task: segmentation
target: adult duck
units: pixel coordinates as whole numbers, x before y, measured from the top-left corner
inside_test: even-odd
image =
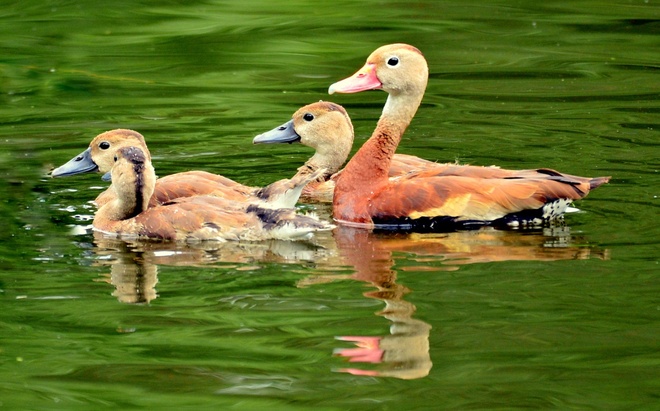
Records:
[[[289,239],[308,238],[313,232],[331,229],[332,225],[319,221],[316,217],[296,214],[295,209],[266,209],[254,204],[232,201],[217,197],[205,196],[182,197],[161,205],[150,207],[149,202],[156,184],[156,176],[148,154],[142,147],[120,147],[115,153],[111,170],[114,198],[98,209],[94,217],[93,226],[95,230],[124,237],[164,240],[193,241],[208,240],[224,241],[231,240],[242,240],[253,241],[271,239]]]
[[[354,93],[366,90],[381,89],[389,94],[375,131],[348,163],[337,179],[333,202],[333,216],[338,222],[360,226],[427,231],[486,225],[523,226],[543,224],[562,215],[570,203],[587,195],[589,191],[609,181],[609,177],[588,178],[565,175],[550,169],[528,170],[514,173],[496,168],[474,168],[474,175],[454,175],[444,167],[411,173],[392,180],[388,176],[391,161],[402,136],[420,105],[428,79],[428,66],[422,54],[416,47],[405,44],[393,44],[378,48],[369,56],[365,65],[352,76],[330,86],[329,93]]]
[[[154,192],[149,202],[150,206],[161,205],[177,198],[198,195],[207,195],[220,197],[235,201],[260,203],[263,207],[274,208],[291,208],[295,205],[304,186],[312,180],[308,174],[297,176],[289,180],[281,180],[263,188],[251,187],[222,176],[203,171],[195,170],[170,175],[156,180]],[[91,142],[88,148],[65,164],[52,171],[51,177],[64,177],[82,173],[95,172],[108,173],[114,164],[114,158],[119,149],[126,147],[139,147],[150,161],[151,157],[144,138],[141,134],[135,131],[126,129],[115,129],[98,135]],[[98,195],[95,202],[100,207],[115,198],[115,193],[111,188]],[[319,176],[325,172],[316,170]]]
[[[323,169],[327,170],[321,176],[304,187],[299,201],[312,202],[332,203],[336,174],[347,159],[352,148],[354,137],[353,127],[349,115],[343,107],[331,102],[322,101],[307,105],[299,109],[293,114],[292,119],[278,127],[257,136],[253,139],[253,144],[268,143],[300,143],[315,149],[314,155],[299,168],[295,178]],[[413,171],[439,166],[438,163],[405,154],[394,154],[389,171],[389,177],[399,176]]]

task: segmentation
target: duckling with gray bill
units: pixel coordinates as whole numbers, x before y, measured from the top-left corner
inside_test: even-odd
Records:
[[[121,237],[194,242],[203,240],[230,241],[234,240],[255,241],[273,239],[287,240],[306,239],[310,238],[314,232],[333,229],[333,225],[319,220],[315,215],[300,215],[292,208],[273,209],[263,208],[258,205],[231,201],[217,197],[205,196],[197,196],[177,199],[159,206],[149,207],[149,200],[153,192],[156,179],[155,172],[148,157],[140,147],[125,147],[118,150],[114,158],[115,162],[111,170],[115,198],[104,205],[97,211],[93,224],[95,230]]]

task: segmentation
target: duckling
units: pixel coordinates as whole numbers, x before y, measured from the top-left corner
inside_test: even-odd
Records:
[[[246,186],[223,176],[203,171],[195,170],[170,175],[156,180],[154,193],[149,200],[149,207],[164,204],[177,198],[198,195],[218,196],[229,200],[244,202],[254,202],[268,208],[291,208],[296,204],[305,184],[310,181],[308,176],[297,176],[289,180],[281,180],[263,188]],[[64,177],[82,173],[95,172],[108,173],[114,164],[114,157],[121,148],[134,146],[141,148],[147,159],[152,160],[143,135],[135,131],[126,129],[115,129],[98,135],[91,142],[88,148],[68,162],[52,171],[51,177]],[[115,193],[111,188],[98,195],[95,201],[99,208],[115,198]]]
[[[278,127],[254,137],[253,144],[286,143],[293,143],[298,142],[316,150],[314,155],[299,168],[294,178],[311,173],[322,168],[326,169],[325,173],[304,187],[299,201],[313,203],[332,203],[335,181],[342,165],[346,162],[352,148],[354,137],[354,132],[350,117],[342,106],[328,101],[321,101],[304,106],[294,113],[291,120]],[[413,171],[440,166],[435,162],[404,154],[395,154],[389,172],[390,177],[401,176]]]
[[[264,208],[259,205],[233,201],[217,197],[199,195],[191,197],[180,197],[160,205],[150,206],[157,180],[149,155],[142,147],[129,146],[116,149],[111,170],[113,198],[98,209],[94,218],[93,227],[97,231],[122,237],[146,239],[185,241],[190,242],[205,240],[225,241],[234,240],[254,241],[272,239],[288,240],[310,238],[314,232],[332,229],[333,225],[321,221],[313,215],[299,215],[293,208],[272,209]]]

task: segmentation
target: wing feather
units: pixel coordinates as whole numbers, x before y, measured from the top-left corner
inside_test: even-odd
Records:
[[[550,176],[546,178],[475,178],[462,176],[422,177],[418,175],[414,178],[407,177],[393,182],[372,198],[370,204],[371,214],[376,217],[408,217],[412,218],[445,216],[458,218],[462,220],[493,220],[511,213],[540,208],[547,202],[561,198],[574,200],[583,197],[588,191],[589,183],[569,182]]]
[[[390,165],[389,176],[392,177],[403,175],[412,172],[438,167],[443,165],[438,163],[420,158],[415,156],[404,154],[395,154]]]
[[[166,176],[157,180],[153,196],[150,200],[149,207],[152,207],[170,202],[178,198],[197,196],[214,196],[236,201],[245,201],[251,196],[254,189],[222,176],[202,171],[189,171]],[[99,208],[108,202],[113,200],[116,196],[113,190],[109,189],[98,195],[95,201]]]

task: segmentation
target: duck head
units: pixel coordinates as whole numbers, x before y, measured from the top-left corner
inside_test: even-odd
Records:
[[[374,90],[381,89],[392,95],[401,93],[414,94],[423,94],[428,80],[428,66],[421,52],[416,48],[408,44],[398,43],[383,46],[377,49],[368,57],[365,65],[353,75],[330,86],[328,90],[329,94],[340,93],[355,93],[367,90]]]
[[[114,159],[119,149],[126,147],[140,147],[149,161],[150,155],[143,136],[139,133],[132,130],[122,129],[117,129],[102,133],[94,138],[87,149],[63,165],[53,170],[51,174],[52,177],[64,177],[83,173],[96,172],[106,173],[104,180],[116,161]]]
[[[316,150],[314,157],[309,160],[315,163],[317,167],[327,168],[330,174],[336,172],[348,156],[352,147],[354,135],[351,121],[345,109],[340,105],[330,102],[321,101],[304,106],[294,113],[291,120],[276,128],[255,137],[252,143],[288,143],[299,142]]]
[[[349,146],[353,141],[353,127],[347,112],[342,106],[331,102],[321,101],[304,106],[294,113],[291,120],[269,131],[256,136],[253,140],[253,144],[268,143],[291,143],[298,142],[318,150],[329,149],[338,144],[338,139],[341,134],[341,140],[349,140]]]

